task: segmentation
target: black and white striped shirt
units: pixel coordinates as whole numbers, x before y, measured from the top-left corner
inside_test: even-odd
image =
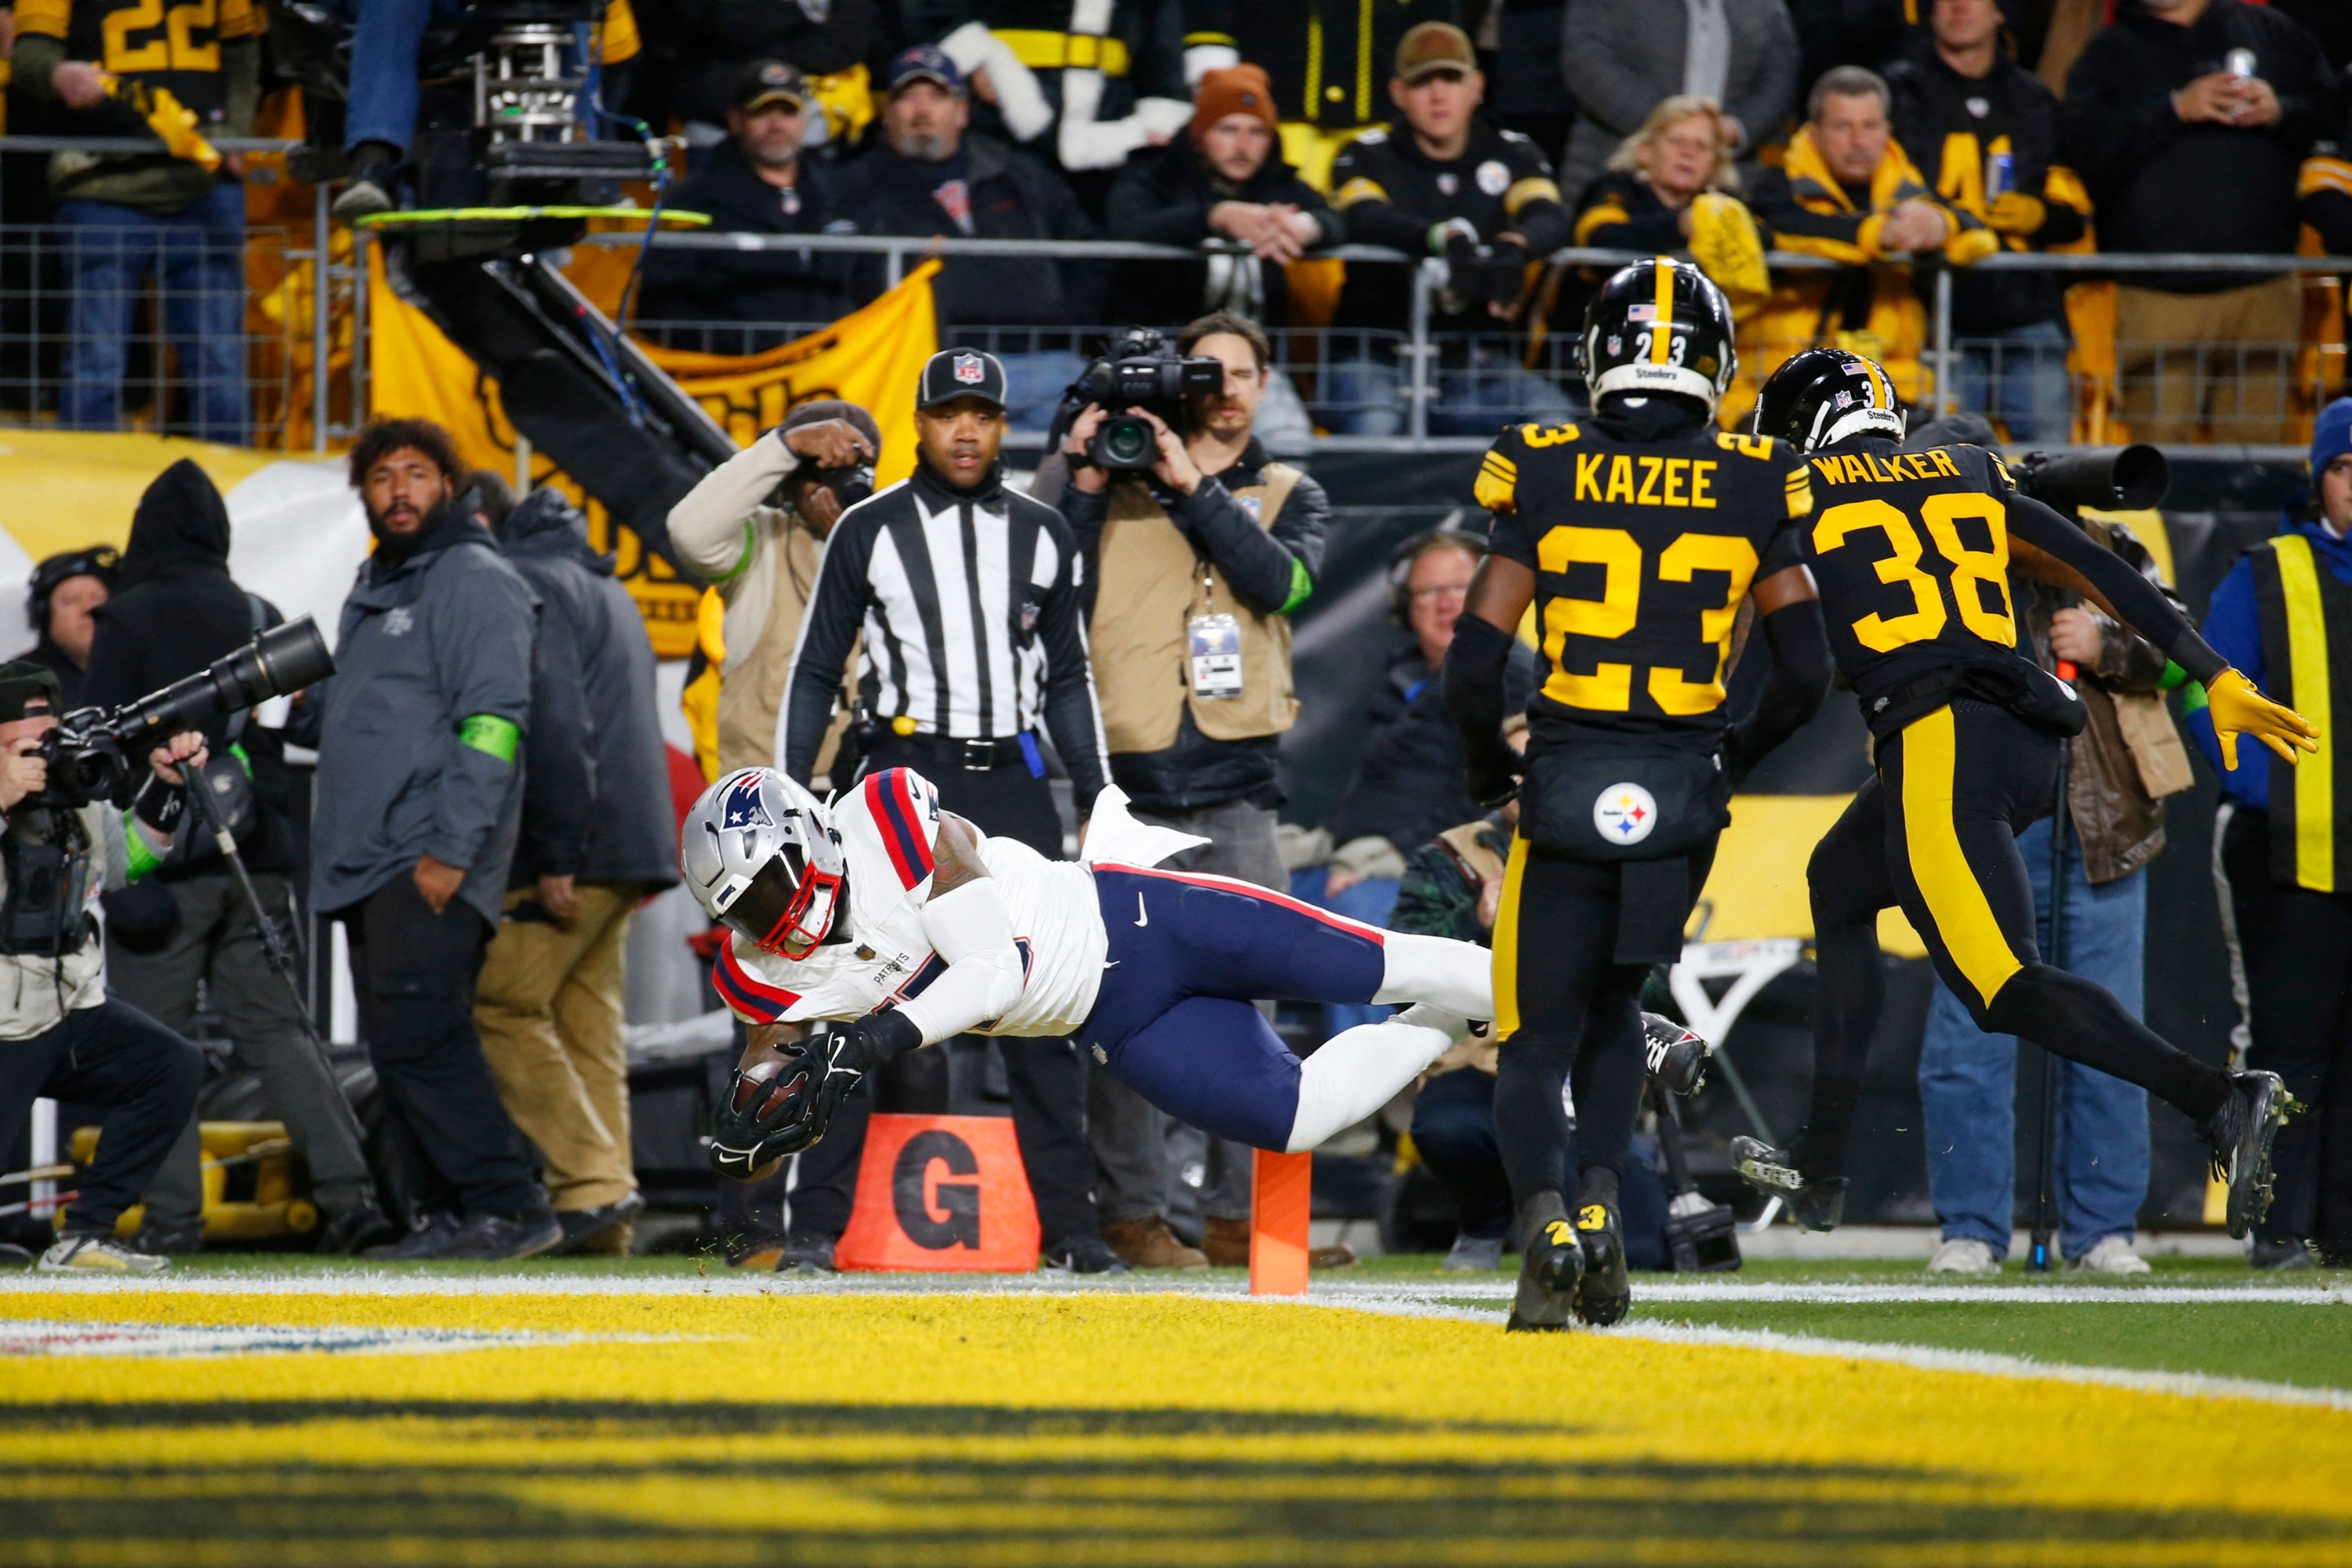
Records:
[[[808,780],[832,716],[836,684],[854,639],[864,633],[857,678],[860,704],[878,724],[906,720],[921,734],[957,739],[1003,739],[1035,731],[1042,720],[1067,769],[1081,809],[1088,807],[1108,774],[1079,602],[1083,564],[1072,531],[1057,510],[1005,488],[996,473],[970,491],[956,490],[919,462],[915,475],[845,511],[829,537],[799,638],[776,743],[776,766],[796,780]]]

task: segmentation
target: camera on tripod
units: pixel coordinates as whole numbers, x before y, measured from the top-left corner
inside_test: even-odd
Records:
[[[1091,361],[1066,392],[1065,413],[1068,418],[1089,404],[1101,407],[1106,415],[1088,441],[1086,457],[1097,467],[1114,472],[1145,472],[1158,460],[1158,434],[1142,414],[1149,411],[1174,428],[1181,424],[1186,397],[1217,394],[1223,388],[1224,364],[1213,356],[1179,354],[1159,331],[1137,327],[1123,334],[1111,351]]]
[[[84,709],[67,714],[42,736],[41,747],[47,767],[47,784],[37,804],[71,809],[102,800],[127,806],[146,771],[145,750],[205,721],[238,712],[275,697],[299,690],[333,673],[334,661],[312,619],[308,615],[266,632],[199,672],[115,710]]]

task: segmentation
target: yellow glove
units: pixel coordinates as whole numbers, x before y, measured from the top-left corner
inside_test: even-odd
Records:
[[[1989,226],[2000,233],[2028,237],[2040,230],[2046,220],[2047,209],[2043,200],[2021,192],[2012,191],[2002,194],[1991,203],[1986,219]]]
[[[1749,212],[1738,198],[1708,191],[1695,197],[1692,204],[1691,254],[1706,276],[1723,289],[1737,316],[1763,302],[1770,289],[1763,241]]]
[[[2230,668],[2206,684],[2211,720],[2227,770],[2237,770],[2237,739],[2242,734],[2252,734],[2290,764],[2297,762],[2293,747],[2316,752],[2320,733],[2308,721],[2292,710],[2269,700],[2241,672]]]

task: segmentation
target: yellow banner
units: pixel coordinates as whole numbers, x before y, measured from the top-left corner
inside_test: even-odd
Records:
[[[934,259],[914,268],[898,287],[824,331],[755,356],[731,357],[645,347],[646,355],[701,404],[739,445],[747,445],[803,403],[838,397],[871,410],[884,437],[877,482],[887,486],[912,471],[916,445],[912,408],[922,365],[938,346],[931,282],[940,264]],[[431,418],[450,432],[464,460],[510,478],[516,469],[516,435],[501,406],[497,382],[451,342],[425,313],[399,298],[385,281],[378,248],[371,247],[371,402],[377,415]],[[530,482],[555,486],[583,505],[595,547],[616,553],[616,572],[640,605],[658,658],[686,658],[694,647],[698,588],[644,546],[633,530],[618,525],[546,457],[532,454]]]

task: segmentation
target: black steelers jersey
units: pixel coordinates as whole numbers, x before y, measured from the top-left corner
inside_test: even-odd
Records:
[[[1813,509],[1808,468],[1789,446],[1772,437],[1720,433],[1706,424],[1658,440],[1630,440],[1590,422],[1508,428],[1488,452],[1475,489],[1475,500],[1495,514],[1490,547],[1537,573],[1533,612],[1542,661],[1542,685],[1528,709],[1534,741],[1576,724],[1711,741],[1726,725],[1724,674],[1738,610],[1752,582],[1801,563],[1801,540],[1792,524]]]
[[[190,0],[166,7],[163,0],[19,0],[14,10],[19,31],[64,40],[68,59],[96,62],[108,72],[164,88],[197,116],[200,129],[215,132],[226,114],[227,94],[220,46],[263,34],[267,16],[257,0]]]
[[[1806,559],[1815,576],[1833,657],[1870,713],[1881,697],[1923,677],[1990,658],[2032,662],[2021,653],[2010,581],[2010,511],[2020,498],[2000,460],[1979,447],[1956,446],[1906,453],[1884,437],[1860,437],[1814,453],[1809,460],[1817,510],[1805,531]]]

